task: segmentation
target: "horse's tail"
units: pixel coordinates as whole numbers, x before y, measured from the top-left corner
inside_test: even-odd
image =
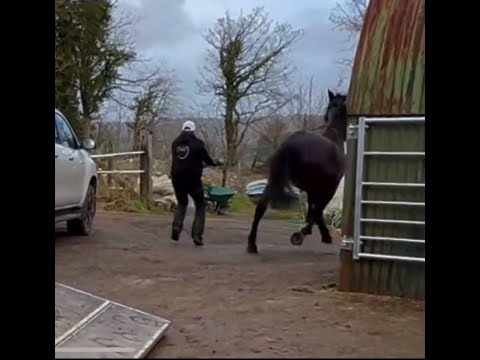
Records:
[[[289,149],[285,146],[281,146],[273,155],[270,160],[270,166],[267,193],[268,191],[268,199],[271,207],[275,209],[289,207],[292,201],[292,195],[288,191],[290,188]]]

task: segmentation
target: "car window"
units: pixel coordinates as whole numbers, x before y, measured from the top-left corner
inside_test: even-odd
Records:
[[[55,115],[56,131],[56,143],[73,149],[77,148],[77,144],[74,136],[69,126],[66,121],[63,117],[56,113]]]

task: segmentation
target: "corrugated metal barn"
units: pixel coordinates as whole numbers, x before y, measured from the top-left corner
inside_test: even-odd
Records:
[[[356,53],[348,97],[349,128],[347,145],[348,161],[345,182],[342,229],[345,239],[341,253],[340,290],[416,298],[424,298],[425,294],[425,126],[425,0],[371,0],[367,12]]]

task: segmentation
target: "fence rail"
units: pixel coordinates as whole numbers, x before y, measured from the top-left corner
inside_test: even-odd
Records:
[[[142,174],[146,172],[143,170],[100,170],[99,169],[98,174],[108,174],[106,175],[113,174]]]
[[[130,152],[123,152],[103,154],[99,154],[91,155],[92,158],[97,159],[101,159],[105,158],[111,160],[114,158],[130,156],[139,155],[144,155],[146,151],[132,151]],[[97,174],[142,174],[146,171],[142,169],[134,170],[111,170],[112,164],[109,160],[108,170],[99,170]]]
[[[141,146],[142,150],[136,151],[111,153],[105,154],[95,154],[90,156],[94,159],[108,159],[107,170],[99,170],[98,174],[104,175],[121,174],[136,174],[140,175],[140,195],[147,200],[152,200],[152,179],[151,181],[152,165],[151,151],[152,135],[147,131],[145,131],[140,134]],[[126,157],[129,156],[140,156],[140,164],[139,169],[131,170],[113,170],[113,159],[121,157]],[[110,186],[114,180],[109,176],[107,180]]]
[[[119,157],[123,156],[140,155],[145,154],[145,151],[133,151],[129,152],[122,152],[106,154],[96,154],[90,156],[93,158],[104,158]]]

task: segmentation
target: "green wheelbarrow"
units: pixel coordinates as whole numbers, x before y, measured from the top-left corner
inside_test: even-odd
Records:
[[[231,200],[236,193],[234,190],[225,187],[215,186],[209,185],[204,190],[204,196],[207,203],[207,208],[212,210],[216,213],[220,215],[224,215],[229,208]]]

